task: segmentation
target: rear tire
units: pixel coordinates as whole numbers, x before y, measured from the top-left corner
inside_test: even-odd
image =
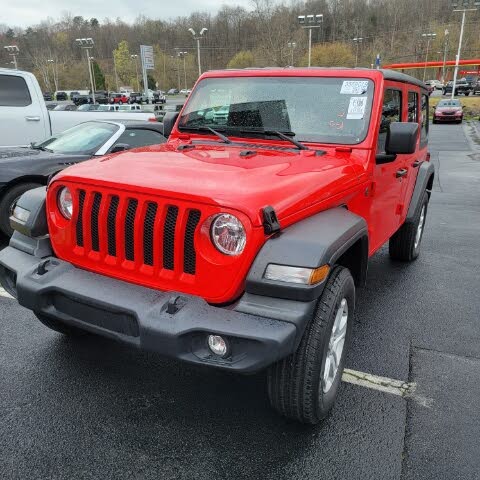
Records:
[[[350,338],[355,306],[355,288],[353,279],[348,269],[338,266],[333,270],[316,307],[315,313],[307,326],[297,351],[269,368],[267,376],[268,394],[272,407],[283,416],[305,424],[316,424],[327,416],[334,404],[344,368],[347,348]]]
[[[15,185],[6,191],[0,201],[0,231],[4,233],[7,237],[11,237],[13,234],[13,229],[11,228],[9,219],[13,212],[16,203],[21,196],[27,191],[42,186],[37,183],[23,183]]]
[[[77,328],[42,314],[33,312],[35,315],[42,324],[50,329],[67,336],[76,337],[80,337],[84,336],[88,334],[88,332]]]
[[[389,254],[392,259],[409,262],[414,260],[418,257],[423,236],[428,208],[429,195],[427,191],[425,191],[421,199],[420,205],[415,214],[413,221],[408,223],[404,223],[396,233],[390,238],[389,245]]]

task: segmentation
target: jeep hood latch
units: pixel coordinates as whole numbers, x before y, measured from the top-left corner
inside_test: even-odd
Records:
[[[262,209],[263,217],[263,221],[264,231],[266,235],[270,235],[279,232],[281,228],[277,215],[273,207],[267,206]]]

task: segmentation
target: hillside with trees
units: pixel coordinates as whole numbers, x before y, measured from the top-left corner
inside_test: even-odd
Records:
[[[324,14],[323,26],[313,31],[312,65],[325,66],[353,66],[357,57],[358,66],[370,67],[378,53],[383,63],[425,60],[427,43],[421,33],[436,33],[436,38],[429,44],[429,60],[441,60],[446,47],[448,59],[454,60],[458,42],[461,14],[453,13],[449,0],[314,0],[305,3],[294,1],[252,0],[252,9],[224,5],[215,15],[195,11],[188,16],[171,19],[138,17],[131,25],[120,19],[100,19],[66,15],[57,20],[49,20],[24,29],[9,25],[0,26],[0,39],[3,45],[17,44],[20,50],[19,68],[33,71],[45,90],[74,89],[88,88],[88,74],[84,52],[75,43],[75,38],[92,37],[96,43],[93,51],[95,75],[100,84],[111,90],[117,89],[119,85],[141,86],[141,73],[137,78],[136,61],[131,55],[139,54],[139,44],[153,45],[155,50],[155,70],[150,72],[149,83],[163,89],[186,86],[191,87],[198,76],[196,44],[188,28],[193,27],[197,32],[204,27],[209,30],[201,42],[202,69],[266,66],[307,65],[308,33],[298,24],[297,15]],[[463,58],[480,58],[480,11],[468,15],[464,37]],[[2,50],[2,67],[7,66],[10,59]],[[354,44],[353,38],[363,38],[362,43]],[[188,52],[184,59],[178,56],[178,52]],[[434,77],[433,71],[426,76]]]

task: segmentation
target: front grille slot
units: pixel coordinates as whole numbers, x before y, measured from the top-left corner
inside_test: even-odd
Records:
[[[91,232],[92,246],[92,250],[98,252],[99,250],[99,214],[102,196],[99,192],[94,194],[94,199],[92,207],[91,216]]]
[[[184,273],[195,274],[196,266],[196,254],[194,246],[194,234],[200,220],[201,212],[198,210],[190,210],[188,217],[185,233],[184,240]]]
[[[135,235],[134,226],[136,213],[138,205],[138,201],[135,199],[130,199],[128,204],[125,221],[125,257],[127,260],[134,261],[135,243]]]
[[[170,270],[174,270],[174,250],[175,230],[178,214],[178,207],[174,206],[169,206],[167,212],[166,218],[164,226],[163,239],[163,268]]]
[[[143,238],[144,246],[144,265],[154,266],[154,228],[158,205],[155,203],[149,202],[148,205],[144,220],[144,234]]]
[[[83,225],[83,213],[85,198],[86,194],[84,190],[79,190],[79,212],[76,224],[76,242],[78,246],[82,247],[84,246]]]
[[[116,222],[117,214],[119,203],[119,197],[114,195],[111,199],[107,217],[107,232],[108,254],[114,257],[117,255],[116,251]]]

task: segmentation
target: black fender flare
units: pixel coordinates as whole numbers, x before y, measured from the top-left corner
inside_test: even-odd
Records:
[[[434,165],[430,162],[425,161],[420,164],[414,189],[406,217],[405,223],[411,223],[415,217],[416,211],[420,204],[424,192],[427,191],[430,197],[435,172]]]
[[[312,268],[340,263],[348,256],[347,263],[358,286],[365,282],[368,259],[368,231],[365,219],[341,207],[324,211],[293,224],[268,240],[261,249],[252,265],[246,280],[246,293],[250,294],[301,301],[310,301],[318,299],[323,290],[326,280],[314,286],[273,281],[265,279],[264,274],[269,264],[276,264]],[[348,255],[349,251],[355,245],[355,254]]]

